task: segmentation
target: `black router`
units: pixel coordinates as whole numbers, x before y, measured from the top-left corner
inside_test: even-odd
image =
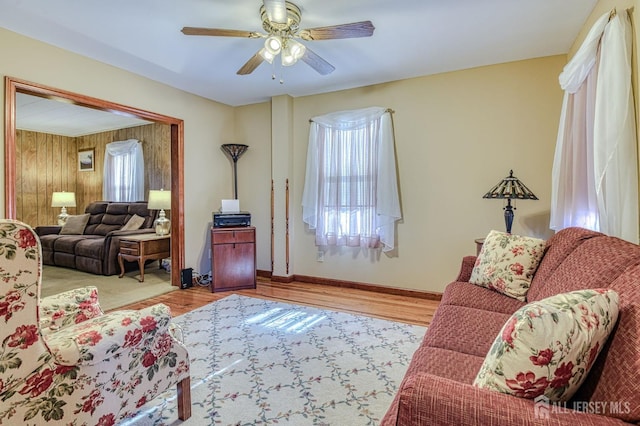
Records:
[[[181,284],[180,288],[182,289],[186,289],[192,287],[193,283],[193,268],[187,268],[181,270]]]

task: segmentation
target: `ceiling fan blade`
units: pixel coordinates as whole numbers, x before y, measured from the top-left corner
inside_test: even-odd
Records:
[[[335,67],[307,47],[305,53],[300,59],[310,66],[315,70],[322,75],[327,75],[331,73],[335,70]]]
[[[371,21],[360,21],[362,22],[357,22],[332,26],[320,27],[301,30],[298,35],[303,39],[309,41],[318,40],[339,39],[365,37],[369,37],[372,36],[375,29]]]
[[[286,7],[285,0],[263,0],[264,6],[267,13],[268,19],[273,22],[283,24],[287,22],[287,11]]]
[[[265,59],[258,52],[245,63],[237,72],[238,75],[247,75],[253,72]]]
[[[211,36],[235,37],[248,38],[259,38],[260,34],[256,32],[239,30],[212,28],[188,27],[183,27],[181,31],[186,35]]]

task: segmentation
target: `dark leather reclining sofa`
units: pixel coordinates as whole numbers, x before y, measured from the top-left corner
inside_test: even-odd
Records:
[[[37,227],[36,231],[41,241],[43,264],[71,268],[90,273],[102,275],[114,275],[120,272],[117,259],[120,236],[154,232],[153,225],[157,215],[157,210],[148,210],[146,202],[113,202],[97,201],[88,205],[84,212],[91,215],[82,235],[60,235],[61,226],[45,226]],[[136,230],[119,231],[122,227],[134,214],[144,218],[143,224]]]

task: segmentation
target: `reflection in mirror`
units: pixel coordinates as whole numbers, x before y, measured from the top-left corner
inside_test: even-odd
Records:
[[[145,160],[145,194],[151,189],[168,188],[172,189],[171,234],[172,284],[179,285],[179,272],[184,265],[183,230],[183,161],[182,120],[172,118],[93,98],[18,80],[7,77],[5,87],[6,118],[5,123],[5,217],[20,219],[33,227],[56,224],[60,208],[51,207],[53,192],[75,192],[76,206],[67,208],[69,214],[81,214],[89,203],[102,199],[102,179],[104,152],[107,143],[120,140],[137,139],[142,143]],[[90,165],[82,163],[80,159],[89,160]]]

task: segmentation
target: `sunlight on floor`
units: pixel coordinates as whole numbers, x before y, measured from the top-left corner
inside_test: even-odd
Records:
[[[326,318],[326,316],[315,314],[311,315],[303,310],[284,310],[280,308],[275,308],[268,311],[249,318],[244,322],[247,324],[254,324],[263,326],[269,328],[275,328],[287,333],[300,333],[305,331],[312,327]]]

